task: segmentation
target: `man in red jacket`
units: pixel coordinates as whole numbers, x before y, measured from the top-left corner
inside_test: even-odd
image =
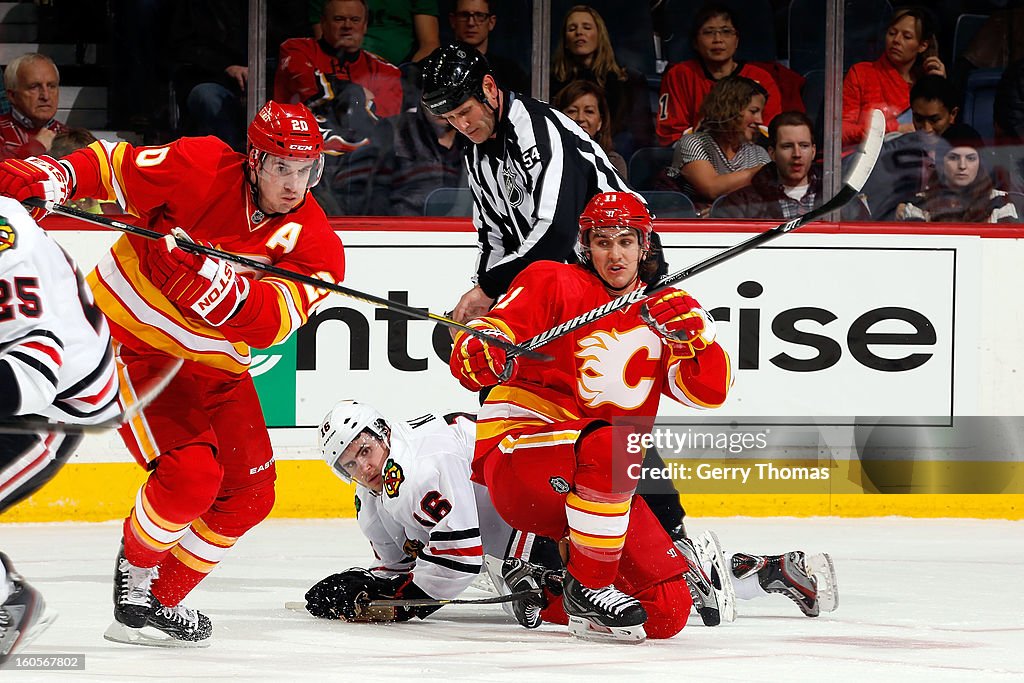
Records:
[[[401,75],[398,67],[361,48],[367,29],[367,6],[365,0],[331,0],[324,5],[321,23],[323,37],[318,40],[311,38],[295,38],[284,41],[281,45],[279,63],[274,85],[274,100],[285,103],[302,102],[313,106],[319,102],[310,102],[311,98],[332,99],[334,93],[329,78],[357,83],[365,89],[376,114],[380,117],[391,117],[400,113],[402,101]]]

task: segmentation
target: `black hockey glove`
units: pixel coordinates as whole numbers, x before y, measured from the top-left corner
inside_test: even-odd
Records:
[[[386,599],[429,597],[413,584],[409,575],[403,574],[387,577],[376,575],[362,568],[353,568],[344,572],[328,576],[306,592],[306,608],[314,617],[359,622],[376,622],[405,621],[415,616],[426,616],[433,608],[379,607],[370,608],[368,604],[371,600]],[[421,615],[424,609],[429,611]]]

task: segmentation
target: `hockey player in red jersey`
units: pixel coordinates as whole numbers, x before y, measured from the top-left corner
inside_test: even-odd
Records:
[[[568,563],[562,603],[547,606],[548,613],[564,606],[572,633],[584,637],[612,637],[627,640],[672,636],[684,626],[692,603],[682,575],[689,567],[641,499],[632,497],[637,483],[626,474],[643,456],[629,454],[612,421],[631,417],[640,430],[655,417],[661,394],[695,408],[713,408],[724,402],[731,383],[729,357],[715,341],[715,323],[687,293],[669,288],[646,301],[610,315],[548,344],[544,350],[561,361],[547,364],[523,358],[508,359],[502,350],[463,333],[456,337],[451,358],[451,372],[471,391],[494,385],[479,414],[473,477],[487,486],[496,509],[512,527],[554,538],[568,537]],[[520,342],[641,286],[641,269],[648,267],[652,220],[644,205],[633,194],[612,192],[594,196],[579,219],[578,264],[539,262],[526,267],[487,315],[471,321],[470,325],[498,337]]]
[[[327,293],[279,277],[243,272],[220,260],[183,251],[168,239],[154,241],[127,234],[119,239],[87,279],[111,326],[121,367],[121,404],[131,404],[136,387],[161,371],[177,357],[185,364],[162,394],[120,431],[124,442],[149,475],[123,525],[123,546],[115,566],[115,621],[105,634],[108,639],[145,644],[206,644],[212,632],[211,620],[180,602],[220,561],[239,537],[266,517],[274,504],[275,459],[249,368],[251,347],[264,348],[283,341],[301,325]],[[21,199],[34,196],[58,201],[86,197],[118,202],[150,228],[167,234],[180,226],[191,239],[284,268],[338,283],[344,271],[343,247],[308,190],[320,178],[322,137],[311,113],[304,106],[269,103],[262,108],[248,129],[248,155],[237,154],[217,138],[184,138],[164,146],[142,147],[99,141],[58,161],[45,157],[0,163],[0,192]]]

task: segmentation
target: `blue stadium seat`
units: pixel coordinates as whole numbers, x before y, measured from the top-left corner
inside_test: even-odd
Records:
[[[657,191],[649,190],[640,192],[641,196],[647,201],[648,207],[654,218],[689,219],[697,217],[695,208],[689,197],[683,193],[672,191]]]
[[[1003,71],[999,68],[989,69],[974,69],[969,73],[965,90],[962,120],[973,127],[982,137],[987,142],[992,142],[994,138],[994,128],[993,111],[996,90]]]
[[[672,159],[673,151],[672,147],[643,147],[633,153],[628,162],[628,172],[630,185],[638,191],[654,190],[654,180],[662,169],[668,166]]]
[[[953,64],[958,57],[964,52],[972,39],[979,29],[989,17],[982,14],[969,14],[965,13],[958,16],[955,25],[952,52],[945,56],[946,64]]]
[[[442,187],[431,191],[424,202],[424,216],[443,217],[465,217],[472,216],[473,206],[472,191],[467,188],[454,188]]]
[[[887,0],[846,0],[844,7],[844,74],[855,62],[876,60],[883,52],[885,28],[893,12],[892,4]],[[801,74],[825,67],[825,49],[824,34],[826,14],[826,4],[820,0],[790,0],[788,19],[789,51],[789,68]]]

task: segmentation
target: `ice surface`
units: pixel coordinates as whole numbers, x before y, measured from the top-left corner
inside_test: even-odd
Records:
[[[687,520],[691,533],[715,528],[726,550],[773,553],[797,549],[833,554],[841,592],[839,611],[810,620],[782,595],[739,603],[740,619],[717,628],[704,628],[696,615],[676,638],[633,646],[584,642],[571,638],[562,626],[546,625],[535,631],[524,631],[497,606],[448,606],[424,621],[384,625],[350,624],[320,620],[283,608],[322,576],[370,561],[370,553],[353,520],[270,520],[250,532],[185,603],[206,612],[214,622],[213,644],[207,649],[173,650],[121,645],[101,639],[111,619],[112,570],[120,535],[119,523],[0,525],[0,545],[27,579],[42,591],[59,618],[24,653],[85,653],[86,671],[49,673],[2,670],[3,681],[294,680],[364,682],[383,680],[520,681],[584,679],[706,681],[822,680],[827,681],[1024,681],[1024,526],[1022,522],[942,519],[728,518]],[[464,597],[485,595],[473,588]]]

